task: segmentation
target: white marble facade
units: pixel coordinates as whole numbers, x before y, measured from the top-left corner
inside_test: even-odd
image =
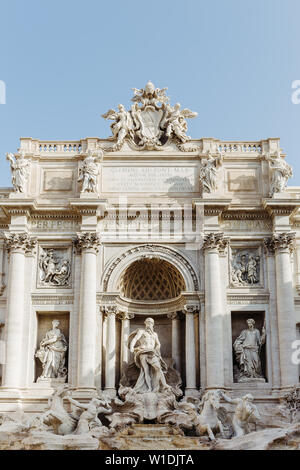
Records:
[[[287,186],[291,171],[277,138],[251,142],[221,141],[213,138],[191,139],[186,136],[186,119],[195,117],[196,113],[169,103],[165,92],[148,83],[145,88],[134,92],[133,104],[128,112],[121,104],[118,111],[110,110],[103,116],[113,121],[111,139],[89,138],[73,141],[41,141],[31,138],[22,138],[17,153],[7,155],[11,165],[14,187],[0,189],[0,262],[1,266],[0,295],[2,374],[0,393],[0,412],[12,412],[19,407],[28,412],[42,411],[58,383],[67,381],[73,388],[74,394],[86,401],[97,387],[115,397],[123,371],[134,358],[126,344],[130,333],[139,328],[147,317],[153,317],[160,341],[163,360],[172,360],[182,379],[183,395],[199,397],[200,391],[221,389],[237,397],[250,392],[258,403],[274,404],[286,390],[299,383],[299,366],[292,361],[293,343],[298,337],[300,315],[300,187]],[[249,319],[255,319],[254,353],[244,355],[243,367],[248,370],[241,375],[239,359],[242,353],[236,352],[232,345],[244,346],[245,338],[238,340]],[[60,353],[45,357],[43,348],[53,336]],[[47,361],[59,361],[47,371]]]

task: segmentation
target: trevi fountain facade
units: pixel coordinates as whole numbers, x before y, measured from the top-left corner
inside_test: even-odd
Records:
[[[12,174],[12,188],[0,188],[0,300],[1,328],[0,449],[189,449],[298,448],[300,441],[300,187],[288,186],[292,171],[277,137],[258,141],[221,141],[215,138],[190,139],[187,134],[187,120],[198,114],[169,101],[166,88],[158,89],[149,81],[143,89],[133,89],[132,104],[108,110],[102,117],[110,121],[111,135],[108,139],[86,138],[76,141],[42,141],[32,138],[21,138],[17,152],[7,154]]]

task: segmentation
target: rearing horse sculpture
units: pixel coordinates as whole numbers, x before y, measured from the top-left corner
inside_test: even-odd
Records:
[[[222,410],[220,406],[220,390],[213,391],[207,391],[203,396],[201,401],[199,405],[200,413],[198,416],[196,427],[197,434],[200,436],[207,434],[211,440],[215,440],[215,436],[213,431],[219,430],[222,438],[225,438],[223,426],[220,418],[220,414]]]

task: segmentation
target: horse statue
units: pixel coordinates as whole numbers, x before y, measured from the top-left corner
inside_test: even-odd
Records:
[[[199,412],[197,421],[196,426],[196,431],[199,436],[203,436],[207,433],[211,441],[215,440],[214,432],[219,431],[222,438],[226,438],[223,423],[226,422],[227,417],[225,408],[220,406],[221,390],[214,390],[212,391],[207,391],[203,396],[200,402],[199,407]]]
[[[53,395],[49,398],[48,403],[49,409],[44,412],[39,418],[39,422],[42,426],[44,425],[51,426],[55,434],[62,435],[67,435],[73,433],[77,425],[79,417],[73,413],[69,413],[65,410],[64,405],[64,398],[67,398],[70,394],[69,386],[66,384],[62,384],[54,391]]]

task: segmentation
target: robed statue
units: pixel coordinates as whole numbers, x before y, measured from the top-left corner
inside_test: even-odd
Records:
[[[260,355],[262,345],[265,343],[266,335],[265,327],[263,327],[261,335],[258,329],[254,328],[255,323],[254,319],[248,319],[247,322],[248,328],[242,331],[235,341],[233,346],[239,367],[240,372],[238,381],[241,382],[246,381],[250,381],[254,379],[263,379]]]

